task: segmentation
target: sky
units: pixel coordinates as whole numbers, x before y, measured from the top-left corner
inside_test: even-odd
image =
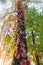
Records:
[[[12,5],[12,4],[11,0],[7,0],[7,1],[4,5],[0,0],[0,13],[1,15],[4,14],[5,10],[7,9],[11,9]],[[34,6],[34,7],[39,9],[40,12],[43,7],[43,3],[38,3],[40,4],[36,3],[28,3],[28,5],[29,7]],[[43,1],[43,0],[42,0],[42,1]]]
[[[4,13],[6,9],[10,9],[12,7],[12,3],[11,0],[7,0],[7,1],[4,5],[0,0],[0,14],[3,14]]]
[[[10,10],[12,6],[12,4],[11,0],[7,0],[7,1],[4,5],[0,0],[0,17],[4,15],[7,9]],[[1,32],[1,28],[3,24],[3,22],[4,21],[0,20],[0,30]]]
[[[7,1],[4,5],[0,0],[0,14],[3,14],[4,13],[6,9],[11,9],[12,5],[12,4],[11,0],[7,0]],[[29,7],[34,6],[35,8],[39,8],[41,10],[43,7],[43,3],[38,3],[40,4],[36,3],[28,3],[28,5]],[[42,0],[42,1],[43,1],[43,0]]]

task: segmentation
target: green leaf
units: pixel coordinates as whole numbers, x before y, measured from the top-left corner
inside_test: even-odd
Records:
[[[5,43],[6,41],[8,45],[11,41],[11,37],[8,33],[5,38]]]

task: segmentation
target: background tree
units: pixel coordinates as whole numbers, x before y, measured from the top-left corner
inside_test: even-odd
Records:
[[[39,50],[41,50],[43,46],[41,42],[39,41],[43,39],[41,39],[42,36],[43,34],[42,34],[41,27],[43,27],[41,24],[43,19],[42,18],[43,14],[42,16],[42,13],[38,13],[38,11],[34,8],[27,9],[29,8],[25,9],[27,10],[27,18],[26,27],[27,39],[27,43],[29,47],[28,47],[31,53],[34,53],[36,58],[37,65],[41,64],[40,63],[39,58],[40,60],[39,56],[40,58],[43,53],[42,51]],[[40,35],[41,33],[42,35]],[[40,49],[39,47],[40,45]],[[41,36],[41,37],[40,38],[40,36]],[[42,47],[41,48],[41,46],[42,46]],[[41,54],[40,55],[40,53],[41,53]],[[38,56],[37,57],[37,55],[38,55]],[[42,57],[43,57],[43,56],[42,55]]]

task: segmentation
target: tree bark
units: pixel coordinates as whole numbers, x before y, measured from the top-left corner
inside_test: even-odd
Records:
[[[20,0],[17,0],[17,14],[18,12],[17,19],[17,28],[16,39],[16,43],[15,47],[16,47],[13,59],[13,61],[12,65],[29,65],[27,54],[27,48],[26,39],[26,35],[25,31],[26,33],[25,28],[25,8],[23,4],[22,4]]]

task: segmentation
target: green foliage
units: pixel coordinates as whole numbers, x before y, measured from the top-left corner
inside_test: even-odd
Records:
[[[8,33],[5,38],[5,43],[6,41],[8,45],[11,41],[11,37]]]
[[[30,30],[37,30],[37,29],[39,25],[39,24],[38,20],[39,18],[38,19],[39,15],[36,9],[34,8],[28,8],[30,9],[26,8],[27,14],[27,20],[26,21],[28,22],[25,22],[29,25],[26,25],[30,27]]]
[[[36,40],[38,38],[36,37],[40,37],[38,39],[38,43],[40,42],[41,44],[43,40],[43,29],[42,31],[43,27],[43,17],[42,13],[38,13],[36,9],[34,8],[26,8],[27,14],[27,18],[26,22],[27,20],[26,25],[26,29],[27,31],[25,32],[30,32],[28,31],[32,32],[33,30],[34,34]],[[28,38],[32,38],[32,33],[28,33]],[[35,41],[36,43],[37,41],[37,40]],[[29,34],[30,34],[30,35],[29,36]],[[29,39],[28,40],[29,42]],[[31,39],[31,41],[32,41],[32,40]]]
[[[27,38],[28,51],[29,52],[32,54],[33,54],[33,52],[37,54],[41,57],[43,57],[43,12],[39,13],[38,12],[35,8],[28,8],[26,7],[27,18],[26,23],[26,31],[28,35]],[[33,39],[32,34],[32,30],[34,35],[35,44],[33,46],[33,42],[32,37]]]
[[[7,1],[5,0],[0,0],[3,4],[4,3]]]

